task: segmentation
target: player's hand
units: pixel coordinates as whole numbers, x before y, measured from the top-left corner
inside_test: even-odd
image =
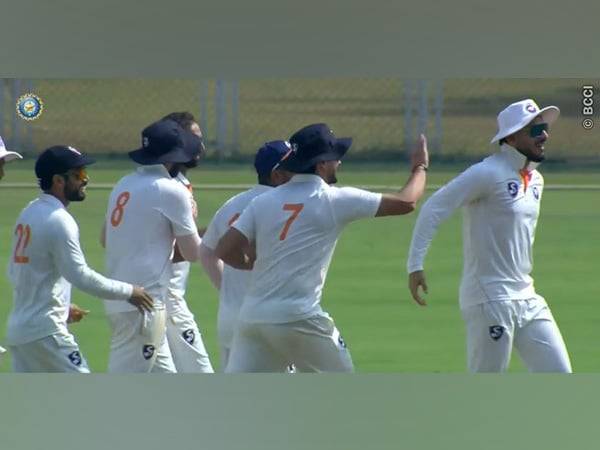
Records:
[[[193,197],[191,201],[192,203],[192,210],[193,218],[196,219],[197,219],[198,214],[198,210],[197,203]]]
[[[85,310],[81,308],[77,305],[75,304],[71,304],[69,310],[68,318],[67,319],[67,323],[75,323],[81,321],[85,315],[86,316],[90,311],[89,310]]]
[[[133,291],[131,296],[128,300],[129,303],[133,305],[142,313],[146,311],[152,311],[154,302],[152,298],[146,293],[142,287],[134,286]]]
[[[427,146],[427,139],[424,134],[421,134],[418,141],[416,146],[411,156],[411,168],[414,170],[417,166],[422,165],[426,168],[429,166],[429,158]]]
[[[422,306],[426,306],[427,304],[424,298],[421,297],[419,293],[419,286],[426,295],[428,292],[425,276],[423,270],[412,272],[409,276],[408,282],[410,291],[413,298],[418,304]]]

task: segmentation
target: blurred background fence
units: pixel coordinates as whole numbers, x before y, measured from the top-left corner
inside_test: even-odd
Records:
[[[496,132],[496,114],[511,102],[525,98],[534,98],[540,106],[555,104],[561,108],[562,116],[552,129],[547,151],[553,159],[569,163],[600,164],[599,127],[586,131],[582,126],[582,86],[592,84],[590,80],[566,79],[453,79],[449,80],[367,79],[335,79],[215,80],[128,80],[124,79],[80,80],[0,79],[0,134],[11,148],[32,155],[51,145],[65,143],[91,153],[120,156],[140,145],[140,129],[172,111],[188,110],[196,116],[204,132],[209,150],[209,158],[221,161],[238,161],[248,159],[259,146],[267,140],[288,138],[295,130],[309,123],[327,122],[338,136],[353,136],[354,144],[348,158],[359,161],[385,161],[404,157],[420,132],[428,134],[432,156],[441,161],[475,160],[493,150],[488,141]],[[38,95],[44,103],[43,115],[33,121],[25,121],[17,116],[15,108],[16,99],[27,91]],[[596,98],[600,108],[600,88],[596,82]]]

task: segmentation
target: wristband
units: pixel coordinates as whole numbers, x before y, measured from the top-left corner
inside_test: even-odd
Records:
[[[428,166],[424,165],[426,164],[421,163],[413,167],[411,171],[412,172],[414,173],[419,167],[422,167],[424,171],[426,171],[428,170]]]

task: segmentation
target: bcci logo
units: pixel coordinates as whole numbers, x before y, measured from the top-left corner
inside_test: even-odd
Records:
[[[183,339],[189,344],[192,345],[195,339],[195,334],[193,329],[187,329],[189,330],[185,330],[182,334]]]
[[[507,187],[509,195],[514,198],[515,197],[517,196],[519,190],[519,186],[517,182],[512,181],[508,183]]]
[[[527,111],[531,113],[535,113],[537,110],[536,106],[530,103],[529,102],[525,108],[526,110]]]
[[[80,352],[78,351],[72,351],[68,356],[68,357],[72,364],[73,364],[76,366],[80,366],[82,362],[82,358]]]
[[[37,119],[41,114],[43,110],[44,106],[42,100],[36,95],[31,93],[27,93],[21,96],[20,96],[16,103],[16,112],[22,119],[30,121]]]
[[[346,348],[347,346],[344,340],[340,334],[338,337],[338,342],[342,348]]]
[[[489,329],[489,333],[491,338],[496,341],[500,339],[503,336],[505,328],[504,327],[499,325],[494,325],[496,326],[490,326]]]
[[[533,192],[533,194],[536,200],[539,200],[540,195],[537,186],[534,186],[532,190]]]
[[[144,359],[149,360],[154,355],[155,349],[154,345],[144,345],[142,351]]]

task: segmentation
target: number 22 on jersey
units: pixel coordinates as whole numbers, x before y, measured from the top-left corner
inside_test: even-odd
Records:
[[[279,238],[281,242],[286,239],[289,230],[292,224],[297,218],[304,207],[303,203],[299,204],[283,204],[283,210],[292,212],[291,216],[287,220],[281,232]]]
[[[118,195],[116,200],[116,204],[111,214],[110,221],[112,226],[115,227],[119,226],[123,219],[124,209],[130,198],[130,194],[127,190]]]
[[[29,225],[18,224],[15,230],[15,235],[17,235],[17,243],[15,247],[13,259],[14,263],[19,264],[25,264],[29,263],[29,257],[24,254],[26,248],[29,244],[31,236],[31,230]]]

